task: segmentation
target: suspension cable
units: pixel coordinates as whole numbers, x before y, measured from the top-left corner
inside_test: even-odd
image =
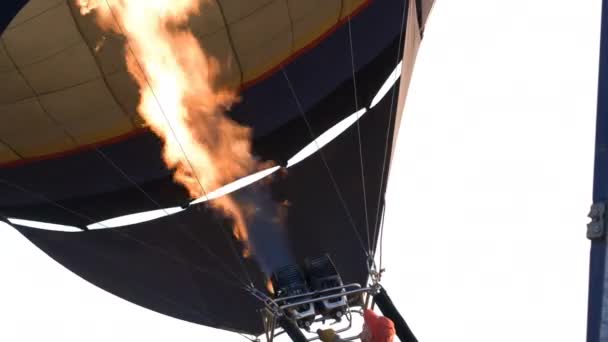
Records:
[[[383,271],[383,248],[384,234],[385,214],[386,203],[384,203],[382,210],[380,225],[381,226],[379,232],[380,236],[379,237],[379,270],[378,270],[381,274]]]
[[[95,146],[95,150],[114,168],[131,184],[141,193],[155,205],[158,209],[163,211],[167,217],[171,216],[177,224],[179,231],[195,242],[198,247],[205,250],[210,256],[217,260],[228,273],[246,286],[250,285],[243,281],[233,270],[229,268],[227,264],[205,244],[204,244],[190,232],[179,218],[179,216],[169,214],[165,208],[161,206],[159,202],[155,200],[136,182],[109,157]],[[220,227],[221,231],[225,230]]]
[[[395,113],[393,113],[395,93],[397,87],[395,83],[392,89],[389,114],[389,118],[387,124],[385,139],[385,144],[382,165],[382,169],[379,189],[376,210],[376,215],[374,227],[373,241],[374,253],[375,254],[376,239],[380,229],[379,224],[380,208],[382,196],[384,185],[384,181],[387,162],[387,158],[389,141],[391,124],[393,121]],[[408,2],[413,0],[403,0],[403,7],[401,25],[396,59],[395,64],[396,66],[399,61],[401,53],[402,43],[404,36],[404,28],[407,9]]]
[[[353,86],[354,90],[354,94],[355,110],[357,114],[357,119],[356,123],[357,127],[357,131],[359,155],[363,200],[365,219],[368,248],[368,253],[371,254],[372,250],[369,225],[368,210],[366,190],[366,185],[364,167],[362,147],[360,123],[360,117],[358,101],[358,96],[356,78],[354,55],[353,43],[351,25],[351,17],[349,14],[348,21],[348,28],[350,51]]]
[[[260,340],[259,339],[250,337],[242,333],[238,332],[237,333],[237,334],[246,339],[252,342],[256,342]]]
[[[320,147],[317,141],[311,125],[305,113],[293,86],[286,72],[285,68],[281,68],[282,72],[297,106],[298,110],[304,121],[311,137],[316,146],[322,161],[332,183],[334,189],[343,207],[352,228],[366,256],[370,256],[365,247],[365,245],[346,203],[342,195],[338,185],[328,164],[323,151]]]

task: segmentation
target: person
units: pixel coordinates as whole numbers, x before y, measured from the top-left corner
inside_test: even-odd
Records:
[[[383,316],[379,316],[373,311],[365,308],[363,316],[364,318],[364,323],[362,331],[359,336],[362,342],[392,342],[396,333],[395,330],[394,323],[388,318]],[[345,342],[346,340],[341,339],[337,333],[332,329],[327,329],[323,330],[319,329],[318,332],[320,340],[324,342]]]

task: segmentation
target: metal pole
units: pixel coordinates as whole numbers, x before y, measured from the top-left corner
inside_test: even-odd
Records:
[[[284,316],[281,316],[277,318],[280,327],[285,331],[292,341],[297,342],[307,342],[308,340],[301,331],[295,322],[291,320]]]
[[[608,341],[608,302],[607,293],[608,279],[606,269],[607,246],[606,241],[606,213],[605,206],[608,199],[608,0],[602,0],[602,14],[599,71],[597,112],[596,135],[594,179],[593,190],[593,205],[591,215],[592,221],[588,227],[587,236],[592,240],[591,244],[589,276],[587,342],[593,342]]]
[[[279,308],[280,310],[284,310],[289,308],[296,307],[301,305],[319,302],[325,300],[341,297],[348,296],[354,294],[365,292],[368,292],[372,289],[366,288],[361,288],[363,289],[358,289],[325,296],[316,298],[309,299],[288,304],[284,305]]]
[[[374,299],[380,310],[384,316],[392,320],[395,325],[396,334],[402,342],[418,342],[415,336],[395,306],[384,288],[380,288],[380,291],[375,295]]]

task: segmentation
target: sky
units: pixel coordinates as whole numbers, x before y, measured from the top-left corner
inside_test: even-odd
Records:
[[[586,216],[591,200],[601,1],[593,0],[568,1],[564,0],[438,0],[429,19],[413,77],[393,161],[386,199],[384,265],[387,270],[383,282],[420,341],[581,341],[585,335],[589,241],[585,237]],[[127,302],[82,280],[51,259],[8,226],[0,223],[0,341],[141,341],[243,341],[242,337],[170,318]]]

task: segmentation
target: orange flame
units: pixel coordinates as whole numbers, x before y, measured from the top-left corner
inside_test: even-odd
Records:
[[[126,39],[125,54],[128,70],[140,87],[140,99],[138,111],[152,131],[164,140],[163,157],[168,167],[175,170],[174,179],[186,187],[192,197],[199,197],[252,171],[257,166],[250,153],[250,129],[239,125],[225,116],[224,112],[239,99],[234,91],[216,88],[214,84],[219,71],[219,63],[204,52],[199,42],[188,27],[188,18],[200,12],[201,0],[76,0],[83,15],[95,10],[96,18],[101,28],[123,35]],[[240,240],[247,241],[247,232],[244,216],[240,207],[231,197],[225,196],[210,202],[234,220],[234,234]]]
[[[274,287],[272,283],[271,279],[267,279],[266,284],[266,288],[270,294],[274,295],[275,294]]]

